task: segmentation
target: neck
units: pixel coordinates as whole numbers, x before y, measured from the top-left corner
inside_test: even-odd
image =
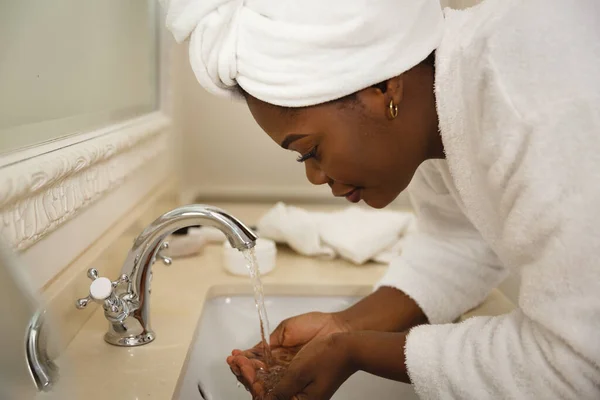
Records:
[[[439,119],[436,105],[435,90],[435,65],[430,65],[427,69],[427,93],[429,93],[427,101],[429,110],[428,114],[430,117],[428,140],[429,145],[428,148],[428,159],[445,159],[445,153],[441,133],[439,126]]]
[[[445,159],[446,157],[443,143],[441,133],[439,129],[435,129],[430,136],[430,145],[428,151],[428,159]]]

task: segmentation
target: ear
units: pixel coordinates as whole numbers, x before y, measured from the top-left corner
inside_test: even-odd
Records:
[[[404,84],[403,75],[399,75],[399,76],[392,78],[387,81],[387,103],[389,104],[390,100],[393,100],[394,104],[399,105],[403,98],[403,94]]]
[[[380,83],[364,89],[358,92],[357,93],[358,100],[365,105],[366,110],[373,115],[382,116],[387,118],[387,112],[390,103],[393,99],[394,104],[399,105],[403,98],[403,90],[404,88],[403,75],[392,78]]]

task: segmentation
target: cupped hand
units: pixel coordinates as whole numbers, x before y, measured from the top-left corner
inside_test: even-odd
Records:
[[[329,313],[313,312],[293,317],[285,320],[274,330],[270,337],[273,361],[272,365],[267,366],[262,342],[247,351],[234,350],[227,361],[232,371],[240,382],[252,393],[254,399],[260,399],[276,385],[294,357],[303,346],[315,339],[338,333],[351,331],[349,327],[337,314]]]
[[[343,321],[336,313],[311,312],[289,318],[280,323],[270,336],[270,344],[274,347],[294,347],[304,345],[315,338],[342,332],[349,332],[351,329],[347,322]]]
[[[274,388],[266,392],[265,400],[329,400],[339,388],[357,369],[354,363],[348,338],[352,333],[337,333],[335,334],[316,338],[302,348],[283,372]]]
[[[238,350],[234,350],[227,360],[231,370],[238,379],[252,395],[253,399],[261,400],[269,392],[274,388],[294,357],[299,351],[300,347],[276,347],[271,349],[271,363],[267,365],[263,345],[258,345],[253,348],[245,351]]]

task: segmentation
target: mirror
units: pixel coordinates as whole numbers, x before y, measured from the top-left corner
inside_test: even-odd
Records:
[[[124,1],[120,0],[83,1],[77,0],[59,0],[44,2],[33,0],[0,1],[0,103],[0,154],[93,130],[155,110],[158,106],[158,6],[155,0]]]

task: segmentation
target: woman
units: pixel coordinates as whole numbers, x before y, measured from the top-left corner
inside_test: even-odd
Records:
[[[373,293],[351,308],[336,314],[313,313],[288,319],[270,337],[277,349],[301,349],[266,399],[329,399],[345,380],[358,370],[412,384],[423,399],[600,399],[600,223],[600,185],[597,180],[600,167],[600,3],[595,0],[572,2],[553,0],[489,0],[467,11],[441,11],[436,0],[219,0],[171,0],[166,23],[179,41],[190,38],[190,60],[200,84],[215,94],[243,94],[253,116],[266,133],[282,147],[299,153],[310,183],[330,185],[333,195],[383,208],[408,187],[420,225]],[[522,275],[519,308],[506,316],[473,318],[453,325],[458,316],[481,303],[488,293],[512,271]],[[235,351],[227,361],[257,395],[266,389],[255,373],[260,364],[250,352]]]

